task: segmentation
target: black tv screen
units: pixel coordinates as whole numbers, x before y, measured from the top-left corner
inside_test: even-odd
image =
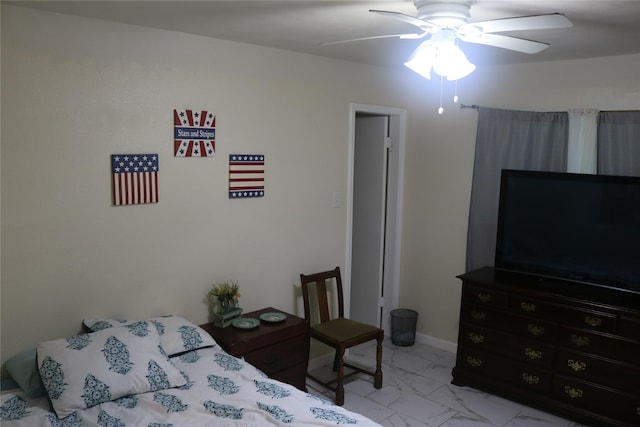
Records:
[[[640,177],[629,177],[529,171],[502,170],[495,261],[495,269],[561,279],[640,293]]]

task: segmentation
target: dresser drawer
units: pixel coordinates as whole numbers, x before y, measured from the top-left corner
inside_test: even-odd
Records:
[[[534,391],[543,393],[551,391],[551,380],[552,376],[550,371],[540,368],[517,362],[478,350],[464,347],[458,349],[458,354],[456,368],[460,368],[477,375],[489,376],[494,380],[518,386],[525,390]]]
[[[505,293],[490,289],[466,285],[462,289],[462,300],[469,303],[502,308],[507,308],[508,304],[508,295]]]
[[[638,392],[640,381],[640,367],[635,365],[614,360],[565,349],[558,349],[556,368],[557,372],[569,376],[609,386],[630,392]]]
[[[564,306],[563,309],[558,317],[563,323],[583,328],[612,333],[616,333],[617,329],[617,316],[613,314],[597,311],[589,310],[567,309]]]
[[[554,342],[556,335],[556,325],[536,318],[525,317],[494,310],[488,307],[468,305],[462,305],[462,317],[465,322],[474,323],[482,326],[489,327],[505,331],[522,336],[549,342]]]
[[[620,391],[616,389],[605,387],[589,382],[577,380],[559,375],[555,375],[553,382],[553,395],[557,398],[573,405],[579,406],[591,412],[610,416],[628,423],[634,426],[640,425],[640,395],[636,395]]]
[[[465,343],[467,347],[474,348],[537,365],[548,367],[552,366],[554,353],[553,346],[539,341],[523,338],[506,333],[490,329],[483,328],[472,324],[466,324],[461,328],[462,332],[460,340]]]
[[[300,363],[307,363],[307,359],[309,344],[308,336],[302,335],[288,340],[279,342],[274,345],[258,349],[244,354],[244,359],[262,371],[269,376],[276,372],[280,371]]]
[[[598,333],[585,330],[562,327],[559,332],[558,339],[558,346],[565,347],[609,358],[633,363],[637,363],[640,358],[640,343],[635,340],[603,333]]]
[[[294,365],[283,370],[277,372],[271,375],[271,378],[290,384],[304,391],[307,391],[306,384],[306,376],[308,365],[305,360],[305,362]]]
[[[489,308],[475,305],[463,304],[461,308],[461,318],[464,323],[473,323],[484,326],[499,329],[504,329],[506,325],[510,322],[513,316],[499,311],[492,310]]]
[[[523,315],[550,320],[561,323],[578,327],[613,333],[617,332],[617,316],[613,314],[599,311],[583,309],[567,306],[554,304],[535,299],[518,296],[511,296],[510,303],[510,308],[516,313]]]
[[[640,319],[627,317],[623,315],[620,319],[619,334],[625,336],[631,337],[640,340]]]

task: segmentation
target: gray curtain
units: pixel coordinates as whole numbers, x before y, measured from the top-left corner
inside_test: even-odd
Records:
[[[598,174],[611,175],[640,176],[640,110],[639,111],[600,112],[598,118],[597,147],[598,153],[597,166]]]
[[[494,264],[501,169],[553,171],[562,172],[566,171],[566,163],[568,132],[568,112],[535,112],[503,110],[480,107],[479,112],[468,229],[466,271]]]

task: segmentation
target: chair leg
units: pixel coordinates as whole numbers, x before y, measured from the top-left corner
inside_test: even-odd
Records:
[[[344,388],[343,384],[344,374],[344,362],[343,358],[344,354],[344,349],[340,350],[336,349],[335,367],[337,371],[337,381],[335,393],[335,401],[336,405],[341,406],[344,404]]]
[[[332,368],[333,372],[336,372],[338,368],[339,358],[340,358],[339,354],[339,350],[336,350],[335,352],[333,365]]]
[[[383,335],[379,334],[377,338],[376,355],[376,369],[374,373],[374,388],[378,389],[382,388],[382,381],[383,377],[381,368],[382,358],[382,347]]]

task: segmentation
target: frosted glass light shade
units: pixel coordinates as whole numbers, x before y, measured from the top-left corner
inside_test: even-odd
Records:
[[[470,63],[460,48],[453,43],[449,42],[435,42],[428,40],[421,44],[414,52],[411,57],[404,65],[410,69],[428,79],[431,77],[431,69],[438,74],[450,80],[456,80],[465,77],[475,70],[476,66]]]
[[[431,79],[431,69],[434,64],[436,56],[436,47],[428,41],[421,44],[414,52],[411,57],[404,65],[413,71],[428,79]]]
[[[466,76],[475,70],[476,67],[468,61],[461,49],[457,46],[453,44],[445,44],[438,47],[436,59],[433,65],[433,71],[446,78],[449,80],[456,80]]]

